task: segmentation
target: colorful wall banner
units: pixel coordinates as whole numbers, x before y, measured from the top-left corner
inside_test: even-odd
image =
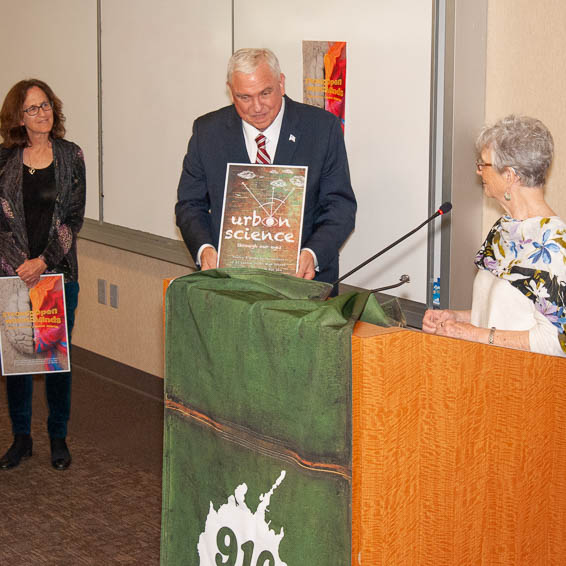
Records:
[[[342,128],[344,132],[345,120],[346,66],[346,42],[318,41],[303,41],[303,103],[323,108],[337,116],[341,122]]]

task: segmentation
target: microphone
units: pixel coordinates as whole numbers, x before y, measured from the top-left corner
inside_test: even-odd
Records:
[[[341,282],[348,277],[363,267],[407,238],[439,216],[448,213],[452,208],[452,204],[449,202],[444,202],[435,213],[415,228],[397,240],[368,259],[335,281],[332,286],[334,286]]]

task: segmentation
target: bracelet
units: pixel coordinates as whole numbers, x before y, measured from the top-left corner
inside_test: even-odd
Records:
[[[496,329],[496,327],[491,327],[489,333],[488,339],[488,343],[489,345],[493,345],[494,343],[494,337]]]

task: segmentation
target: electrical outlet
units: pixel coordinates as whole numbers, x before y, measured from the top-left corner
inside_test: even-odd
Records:
[[[118,286],[114,284],[110,284],[110,306],[114,308],[118,308]]]
[[[107,303],[106,282],[106,281],[102,279],[97,279],[98,285],[98,303],[101,304],[105,305]]]

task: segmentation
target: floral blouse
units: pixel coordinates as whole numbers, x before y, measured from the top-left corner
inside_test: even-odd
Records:
[[[536,217],[523,220],[517,220],[505,215],[495,223],[475,258],[475,262],[478,268],[487,270],[496,276],[505,279],[534,303],[536,309],[541,313],[556,327],[561,348],[566,353],[566,225],[559,217]]]

